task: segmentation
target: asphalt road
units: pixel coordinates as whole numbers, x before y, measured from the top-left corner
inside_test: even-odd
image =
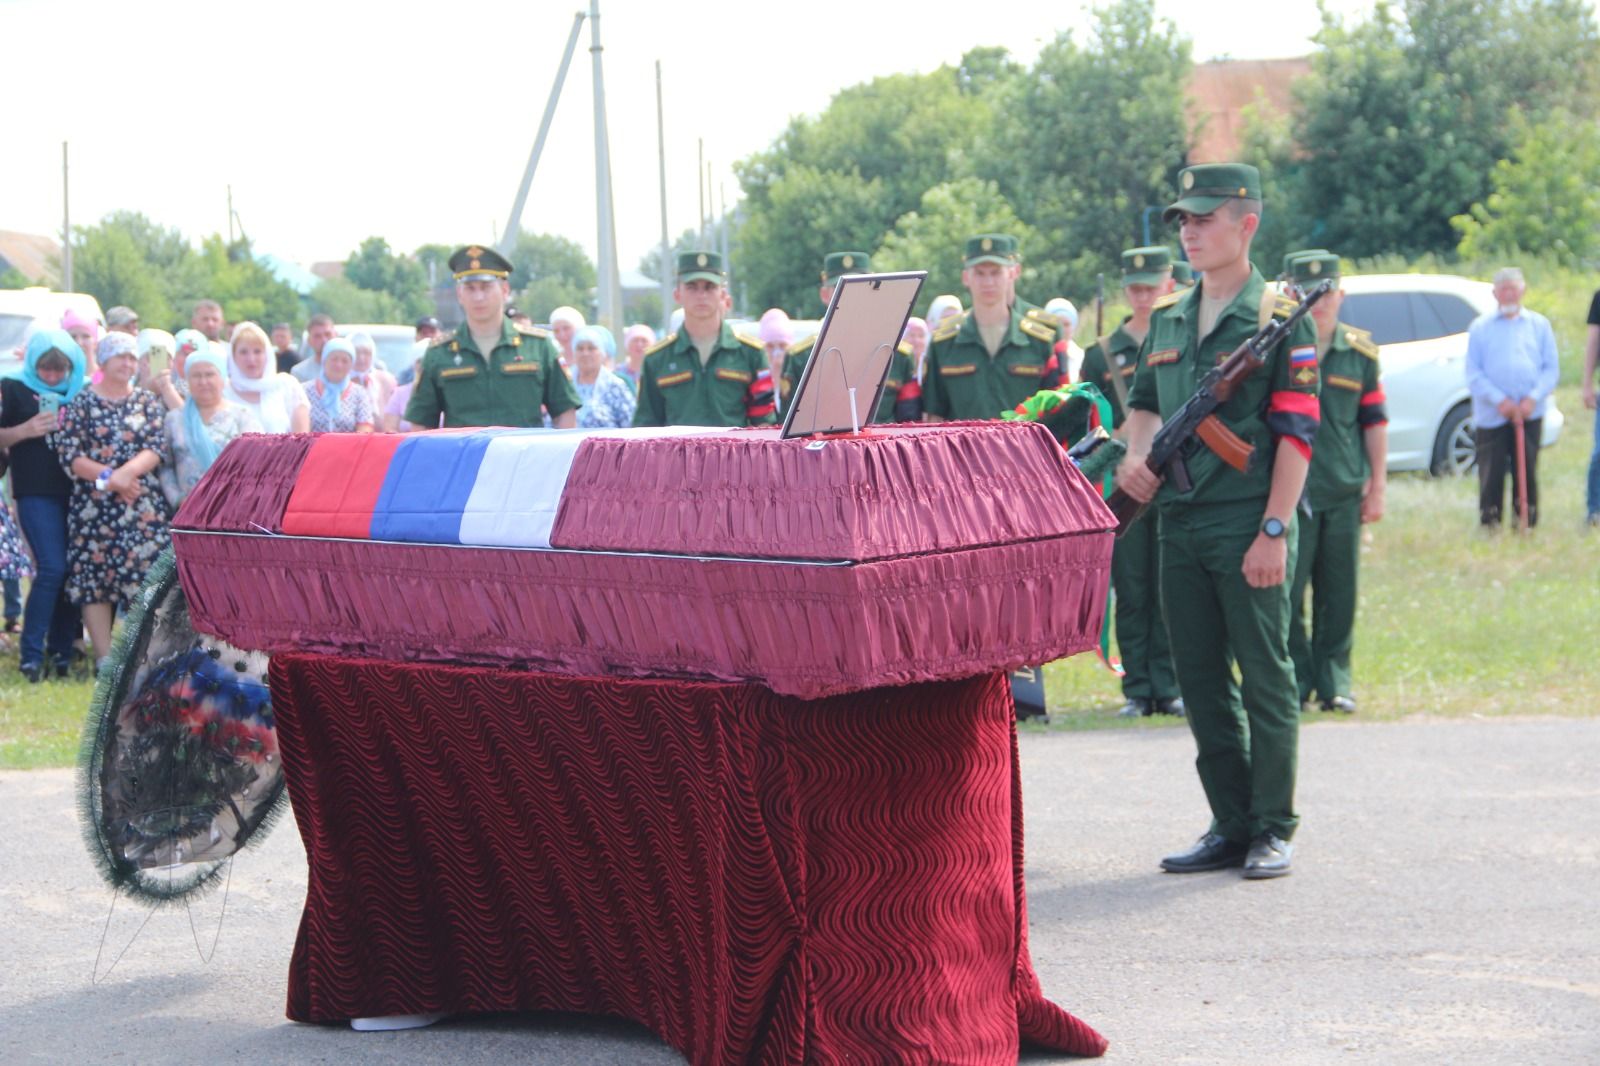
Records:
[[[1297,871],[1279,882],[1243,882],[1234,871],[1178,877],[1157,872],[1158,856],[1188,843],[1206,824],[1187,731],[1179,729],[1024,735],[1022,741],[1032,952],[1047,993],[1101,1030],[1111,1041],[1109,1061],[1131,1063],[1600,1063],[1600,719],[1499,720],[1378,724],[1322,722],[1303,732]],[[112,895],[98,880],[79,838],[70,771],[0,773],[0,943],[0,1063],[284,1063],[681,1063],[680,1057],[638,1026],[572,1016],[518,1015],[455,1022],[410,1033],[366,1034],[284,1020],[285,980],[306,882],[303,853],[291,819],[235,866],[216,956],[203,965],[195,941],[209,949],[223,897],[216,893],[194,907],[195,930],[183,908],[147,914],[125,905],[113,912],[97,984],[94,966]],[[1057,1061],[1048,1055],[1024,1054],[1028,1064]]]

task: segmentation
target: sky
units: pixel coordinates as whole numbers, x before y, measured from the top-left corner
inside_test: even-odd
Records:
[[[468,4],[266,3],[85,3],[68,0],[0,0],[7,106],[0,132],[0,230],[60,234],[62,211],[61,144],[69,141],[72,224],[91,224],[115,209],[135,210],[194,239],[228,230],[227,194],[256,250],[303,263],[344,258],[367,236],[383,235],[396,250],[491,241],[506,224],[576,11],[589,0],[472,0]],[[632,269],[661,236],[654,63],[663,67],[669,231],[674,236],[698,220],[697,142],[703,139],[719,206],[739,196],[731,163],[769,145],[793,116],[820,113],[838,90],[886,73],[931,71],[976,45],[1001,45],[1026,63],[1061,30],[1085,38],[1087,3],[1007,0],[935,5],[879,0],[845,4],[718,0],[602,0],[600,13],[619,263]],[[568,236],[595,254],[593,65],[586,22],[523,214],[522,229]],[[1261,5],[1271,16],[1237,20],[1238,0],[1157,0],[1158,12],[1193,41],[1195,59],[1288,57],[1308,53],[1320,20],[1314,0]],[[1359,17],[1372,0],[1327,0],[1335,13]]]

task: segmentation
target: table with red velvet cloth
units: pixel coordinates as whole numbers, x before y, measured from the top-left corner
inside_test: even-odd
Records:
[[[1023,877],[1021,801],[1010,690],[1002,674],[878,689],[805,702],[754,684],[606,679],[282,653],[271,662],[272,692],[289,791],[310,864],[308,896],[290,971],[289,1017],[317,1023],[396,1013],[562,1010],[638,1020],[694,1062],[1016,1062],[1019,1042],[1095,1056],[1106,1044],[1094,1030],[1044,998],[1029,958]]]

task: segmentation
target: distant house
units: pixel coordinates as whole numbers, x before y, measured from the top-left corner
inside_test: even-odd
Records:
[[[0,231],[0,275],[13,268],[31,283],[41,283],[52,287],[59,282],[61,251],[60,245],[53,237],[9,231]]]
[[[1271,113],[1289,114],[1293,106],[1292,85],[1311,72],[1310,57],[1293,58],[1261,60],[1218,60],[1197,64],[1193,69],[1187,91],[1191,126],[1195,131],[1194,142],[1187,158],[1190,164],[1239,160],[1245,131],[1245,108],[1253,104]]]
[[[302,298],[307,297],[324,279],[296,263],[268,253],[257,256],[257,261],[279,281],[289,286]]]

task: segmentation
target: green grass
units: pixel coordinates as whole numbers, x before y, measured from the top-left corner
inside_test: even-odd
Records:
[[[1558,445],[1540,454],[1541,526],[1527,538],[1508,532],[1491,538],[1477,532],[1476,479],[1432,479],[1413,474],[1390,479],[1385,520],[1372,528],[1361,558],[1361,591],[1353,666],[1361,718],[1387,720],[1410,716],[1595,715],[1600,698],[1600,532],[1584,528],[1584,486],[1593,433],[1593,413],[1584,409],[1576,386],[1558,389],[1557,402],[1568,420]],[[1181,722],[1162,718],[1122,720],[1113,717],[1121,701],[1117,680],[1090,656],[1081,655],[1046,668],[1047,695],[1054,729],[1181,727]]]
[[[1583,409],[1576,387],[1562,387],[1556,400],[1569,418],[1560,443],[1540,456],[1542,526],[1529,538],[1506,533],[1492,539],[1476,532],[1476,481],[1403,476],[1391,479],[1385,520],[1373,528],[1363,555],[1354,669],[1362,719],[1389,720],[1408,716],[1595,715],[1600,679],[1600,534],[1584,530],[1584,482],[1593,430],[1593,414]],[[0,769],[72,766],[93,687],[90,681],[50,681],[30,686],[17,671],[14,651],[0,659]],[[1045,669],[1053,729],[1183,727],[1172,719],[1119,720],[1114,714],[1121,701],[1117,680],[1085,654]]]

